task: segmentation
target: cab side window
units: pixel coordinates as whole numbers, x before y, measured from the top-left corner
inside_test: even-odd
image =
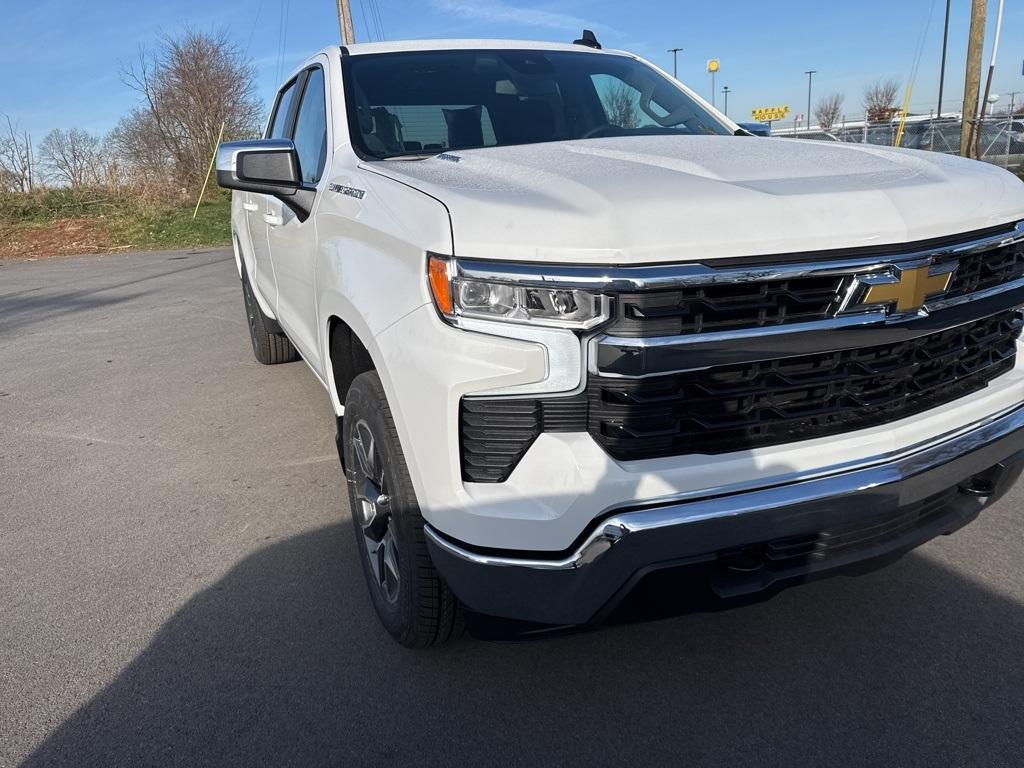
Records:
[[[265,138],[270,139],[277,139],[286,138],[288,118],[291,110],[291,106],[295,96],[297,80],[292,80],[280,93]]]
[[[318,183],[323,173],[327,152],[327,123],[325,99],[325,84],[323,70],[319,67],[309,70],[295,126],[293,139],[298,157],[301,178],[304,183],[311,184]]]

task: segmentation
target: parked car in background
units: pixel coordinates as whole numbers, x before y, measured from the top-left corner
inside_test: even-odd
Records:
[[[999,124],[999,128],[1004,132],[1008,132],[1012,141],[1016,143],[1024,143],[1024,119],[1005,120]]]
[[[309,58],[280,88],[263,139],[220,145],[217,181],[233,191],[231,227],[253,350],[262,364],[303,359],[330,394],[359,556],[374,606],[388,632],[406,646],[440,643],[458,631],[464,611],[551,627],[600,622],[639,584],[661,570],[685,571],[692,591],[746,601],[820,576],[875,567],[973,520],[1017,480],[1024,460],[1024,370],[1019,353],[1024,299],[1024,183],[998,167],[939,154],[834,142],[758,142],[686,87],[630,53],[604,50],[587,34],[573,45],[508,41],[405,41],[329,47]]]
[[[748,122],[746,123],[738,123],[737,125],[744,130],[756,136],[766,137],[770,137],[772,134],[771,126],[769,124],[756,122]]]

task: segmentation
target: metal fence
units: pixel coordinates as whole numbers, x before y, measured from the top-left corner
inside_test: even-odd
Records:
[[[1024,120],[1018,117],[1011,122],[1005,115],[993,118],[986,118],[980,134],[981,159],[1019,172],[1024,171]],[[949,154],[959,154],[961,125],[958,119],[943,118],[909,122],[905,125],[900,147],[933,151]],[[862,123],[836,125],[830,131],[793,129],[777,130],[774,135],[801,138],[894,146],[899,126],[894,122],[890,124],[866,125]]]

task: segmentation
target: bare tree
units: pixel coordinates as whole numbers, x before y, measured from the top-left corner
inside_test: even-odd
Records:
[[[832,128],[840,118],[842,113],[842,106],[845,100],[845,95],[834,93],[819,101],[814,110],[814,115],[821,129],[827,131],[832,129]]]
[[[164,35],[153,52],[141,51],[137,63],[122,70],[122,80],[141,94],[144,103],[129,116],[129,123],[120,125],[123,151],[140,153],[143,157],[130,157],[139,166],[151,165],[154,159],[153,146],[141,134],[150,131],[158,138],[177,182],[191,186],[203,178],[222,123],[225,141],[257,135],[263,111],[262,103],[255,95],[255,68],[224,32],[209,34],[186,29],[177,36]],[[130,140],[132,135],[140,142],[133,150]]]
[[[106,152],[109,162],[115,162],[124,169],[127,174],[137,181],[153,180],[166,184],[168,176],[174,173],[174,159],[164,142],[152,113],[149,109],[137,108],[122,118],[107,136],[105,142]]]
[[[11,191],[24,192],[32,191],[32,154],[30,142],[27,134],[19,131],[18,124],[8,115],[0,113],[7,125],[0,127],[0,174],[5,188]]]
[[[865,87],[863,98],[863,105],[869,122],[887,122],[899,111],[896,102],[900,87],[900,82],[896,79],[885,79],[881,78]]]
[[[82,129],[71,129],[55,129],[46,135],[39,146],[39,157],[42,165],[49,172],[49,180],[73,187],[100,184],[102,173],[101,143],[99,138]]]
[[[609,123],[618,127],[629,129],[634,128],[639,124],[638,103],[638,94],[636,90],[621,82],[611,88],[602,99],[604,109]]]

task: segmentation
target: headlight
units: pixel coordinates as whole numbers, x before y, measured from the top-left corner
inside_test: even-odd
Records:
[[[577,329],[591,328],[608,318],[609,299],[603,295],[573,288],[538,287],[494,280],[469,279],[452,274],[451,260],[430,254],[428,261],[428,278],[435,305],[446,318],[455,322],[460,317],[484,319]]]

